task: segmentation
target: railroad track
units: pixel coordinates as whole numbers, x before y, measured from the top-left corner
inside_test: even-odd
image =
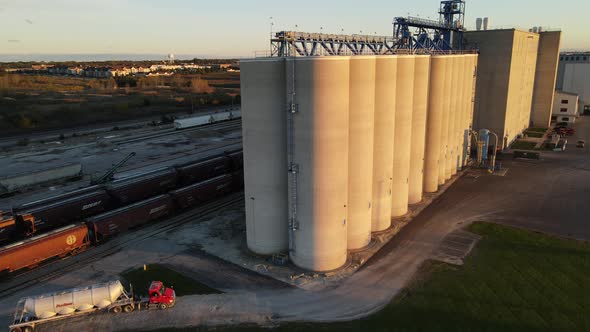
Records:
[[[240,139],[240,141],[231,143],[224,144],[217,146],[210,147],[205,149],[195,148],[192,153],[186,152],[179,156],[174,156],[169,158],[163,159],[158,159],[157,161],[150,163],[144,163],[135,165],[131,168],[127,168],[121,169],[117,175],[124,173],[128,173],[138,169],[142,169],[150,166],[157,165],[174,160],[189,157],[187,156],[200,155],[211,151],[222,150],[230,150],[234,148],[241,148],[242,143]],[[116,176],[115,178],[117,179],[120,177]],[[186,163],[191,162],[189,161],[185,161]],[[193,161],[198,161],[196,160],[190,160]]]
[[[129,139],[120,139],[112,141],[115,145],[121,145],[133,143],[172,135],[179,134],[188,133],[203,130],[219,130],[231,128],[235,128],[238,129],[238,126],[241,126],[241,119],[235,119],[218,123],[179,130],[173,128],[162,131],[157,133],[133,137]]]
[[[177,228],[185,224],[208,216],[225,208],[228,208],[243,203],[244,193],[238,192],[223,197],[191,210],[153,224],[149,224],[141,229],[116,237],[105,243],[90,247],[81,253],[65,257],[59,260],[45,263],[31,270],[12,275],[10,279],[0,283],[0,297],[5,297],[11,295],[38,283],[54,279],[74,270],[87,265],[100,259],[113,254],[125,248],[131,247],[143,241],[155,236]]]

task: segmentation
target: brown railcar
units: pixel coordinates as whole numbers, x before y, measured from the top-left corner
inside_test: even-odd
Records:
[[[45,206],[57,202],[66,200],[71,198],[76,197],[90,193],[97,192],[103,190],[103,186],[99,185],[90,186],[81,188],[72,191],[66,192],[56,195],[37,200],[24,203],[20,205],[14,207],[13,210],[17,211],[24,210],[29,210],[41,206]]]
[[[193,207],[226,194],[232,191],[233,180],[231,175],[223,175],[170,192],[171,195],[178,206],[182,209]]]
[[[244,150],[240,149],[239,150],[235,150],[227,151],[225,153],[231,160],[232,166],[234,171],[243,170],[243,151]]]
[[[207,180],[226,173],[230,172],[232,165],[230,159],[224,156],[219,156],[194,163],[177,167],[180,185],[185,186]]]
[[[131,205],[88,218],[86,220],[89,227],[92,231],[97,242],[109,237],[116,235],[129,229],[146,223],[155,220],[171,213],[173,208],[173,203],[170,195],[160,195]]]
[[[117,201],[121,205],[125,205],[141,201],[147,198],[166,193],[176,187],[178,174],[174,168],[168,167],[147,173],[114,181],[106,187],[108,191]]]
[[[244,174],[243,170],[239,170],[232,173],[232,178],[233,190],[235,191],[239,191],[243,189],[244,187]]]
[[[79,221],[88,216],[97,214],[109,209],[111,198],[104,190],[99,190],[52,202],[46,205],[36,205],[28,209],[17,210],[18,221],[23,229],[23,233],[29,235],[44,232],[65,225]]]

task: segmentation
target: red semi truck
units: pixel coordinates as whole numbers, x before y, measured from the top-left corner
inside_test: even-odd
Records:
[[[148,309],[159,309],[163,310],[174,306],[176,302],[176,295],[173,289],[164,285],[162,281],[152,281],[148,291],[148,298],[141,298],[134,296],[132,286],[128,293],[119,280],[108,282],[85,287],[66,290],[37,296],[22,298],[17,304],[14,316],[13,324],[9,326],[9,332],[33,332],[37,325],[101,311],[116,313],[124,312],[128,313],[135,310]]]

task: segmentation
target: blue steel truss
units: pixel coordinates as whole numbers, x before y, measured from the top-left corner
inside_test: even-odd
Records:
[[[285,57],[290,56],[302,57],[309,56],[327,56],[350,55],[374,55],[395,54],[395,42],[392,37],[364,35],[346,35],[330,34],[312,33],[289,31],[282,31],[276,33],[271,42],[271,56]]]
[[[394,38],[396,42],[395,48],[400,49],[406,49],[413,52],[420,49],[424,49],[438,51],[446,51],[454,49],[462,50],[463,46],[462,44],[464,27],[465,7],[465,0],[446,0],[441,2],[439,12],[440,17],[438,21],[413,17],[396,17],[393,22],[394,26]],[[453,47],[453,39],[454,39],[457,46]]]

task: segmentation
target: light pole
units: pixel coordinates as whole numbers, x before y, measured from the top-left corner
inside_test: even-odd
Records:
[[[273,38],[272,33],[274,24],[273,19],[273,17],[269,17],[269,21],[270,37],[270,46],[269,50],[272,57],[272,40]]]

